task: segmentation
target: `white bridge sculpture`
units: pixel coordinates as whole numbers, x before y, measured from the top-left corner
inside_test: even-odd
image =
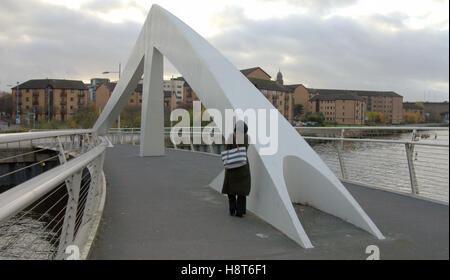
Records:
[[[143,89],[140,156],[161,156],[165,154],[164,133],[163,90],[163,55],[167,57],[188,82],[206,108],[217,108],[224,116],[225,109],[275,109],[272,105],[254,85],[222,55],[202,37],[172,14],[157,5],[153,5],[145,22],[123,72],[107,104],[94,127],[98,134],[104,134],[114,123],[120,112],[127,103],[140,78],[144,76]],[[338,217],[367,231],[379,239],[384,239],[382,234],[360,206],[328,167],[280,113],[278,113],[278,151],[272,155],[260,155],[261,144],[256,143],[249,148],[248,155],[251,168],[252,185],[247,204],[248,210],[278,229],[304,248],[312,248],[313,246],[302,226],[293,207],[292,202],[304,204]],[[223,171],[209,185],[220,192],[223,180]],[[270,129],[267,121],[266,132]]]

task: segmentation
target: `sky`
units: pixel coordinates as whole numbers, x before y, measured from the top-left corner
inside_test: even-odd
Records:
[[[0,5],[0,91],[10,91],[11,85],[31,79],[52,78],[82,80],[86,82],[95,77],[106,77],[116,81],[118,74],[103,75],[103,71],[117,71],[119,63],[125,64],[152,4],[158,4],[178,17],[205,38],[239,69],[260,66],[274,78],[279,69],[283,73],[285,84],[300,84],[314,88],[326,88],[394,91],[404,96],[404,101],[443,101],[449,99],[449,0],[240,0],[217,1],[213,0],[166,0],[162,1],[130,0],[1,0]],[[180,73],[165,59],[165,77],[169,78]]]

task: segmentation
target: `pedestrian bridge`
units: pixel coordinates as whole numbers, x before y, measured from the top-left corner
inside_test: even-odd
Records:
[[[0,135],[0,144],[4,150],[2,173],[2,192],[0,196],[0,258],[74,259],[99,258],[364,258],[367,251],[379,250],[385,258],[448,258],[448,205],[417,198],[421,191],[447,193],[449,189],[435,188],[437,184],[448,183],[448,143],[415,143],[415,129],[412,138],[402,141],[374,139],[374,143],[399,146],[398,153],[388,154],[383,165],[369,171],[384,176],[400,164],[402,168],[393,175],[404,178],[406,173],[412,196],[405,196],[349,184],[352,180],[352,165],[367,166],[368,156],[363,154],[362,162],[347,159],[343,150],[344,142],[359,141],[346,138],[343,129],[340,137],[316,138],[321,141],[339,141],[336,155],[341,176],[333,172],[331,164],[327,165],[299,133],[249,81],[222,55],[204,39],[180,20],[155,4],[150,11],[115,89],[93,128],[85,130],[47,131]],[[226,205],[219,192],[221,183],[221,166],[218,156],[182,151],[183,146],[167,151],[164,131],[163,96],[163,55],[167,57],[187,80],[209,112],[221,136],[229,136],[234,123],[226,118],[229,109],[236,113],[234,121],[250,119],[249,133],[254,141],[248,151],[253,187],[247,205],[248,217],[238,219],[227,216]],[[108,133],[142,76],[143,86],[139,158],[136,146],[119,146]],[[415,146],[432,147],[434,151],[424,150],[445,166],[424,166],[422,172],[416,172]],[[208,144],[207,148],[212,152],[224,148]],[[392,178],[391,184],[396,187],[400,181]],[[266,132],[272,136],[266,144]],[[199,149],[191,144],[190,151]]]

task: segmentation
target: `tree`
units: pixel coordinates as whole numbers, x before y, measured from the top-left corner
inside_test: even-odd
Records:
[[[320,124],[322,124],[324,122],[325,118],[322,112],[312,113],[313,112],[308,112],[306,115],[306,120],[310,122],[316,122]]]
[[[387,122],[387,119],[385,115],[380,112],[373,112],[369,111],[366,114],[367,119],[368,117],[368,123],[374,123],[378,124],[383,123],[383,124]]]
[[[304,112],[304,108],[303,104],[295,104],[294,109],[294,119],[298,121],[303,114]]]
[[[140,127],[141,123],[141,107],[137,105],[127,105],[124,109],[121,114],[121,127],[126,127],[131,128]]]
[[[403,112],[403,122],[408,124],[412,124],[420,122],[419,121],[420,117],[417,113],[407,112]]]
[[[416,105],[422,109],[425,109],[425,107],[423,103],[424,102],[416,102],[415,105]]]
[[[2,114],[11,116],[13,111],[12,96],[11,94],[7,93],[0,93],[0,113],[2,113]]]
[[[95,104],[91,104],[90,106],[86,107],[82,107],[68,120],[75,123],[77,127],[82,128],[92,128],[96,121],[99,115],[99,114],[95,107]]]

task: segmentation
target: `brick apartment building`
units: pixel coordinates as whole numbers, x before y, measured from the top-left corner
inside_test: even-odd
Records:
[[[291,85],[287,86],[294,89],[295,104],[303,104],[305,114],[308,112],[316,112],[316,105],[314,97],[319,95],[324,96],[345,96],[349,94],[355,97],[359,97],[364,99],[366,108],[364,112],[380,112],[386,117],[388,122],[392,124],[400,124],[403,119],[403,97],[395,92],[389,91],[374,91],[352,90],[323,89],[307,88],[300,84],[296,85]],[[357,116],[355,114],[354,118],[348,118],[348,120],[352,119],[356,120]]]
[[[425,112],[424,107],[422,107],[413,102],[404,102],[403,105],[403,111],[406,112],[416,114],[419,116],[419,122],[425,122]]]
[[[114,89],[117,84],[116,82],[109,82],[107,83],[101,83],[97,88],[95,91],[95,103],[96,109],[101,112],[106,105]],[[142,103],[142,85],[143,84],[139,83],[128,101],[127,106],[134,106],[141,107]]]
[[[88,100],[88,90],[83,81],[58,79],[34,79],[25,82],[17,86],[12,88],[12,95],[14,107],[13,114],[13,118],[16,119],[16,107],[18,101],[18,109],[21,120],[25,120],[31,114],[35,115],[35,121],[53,119],[64,121],[69,118],[81,108],[87,106]]]
[[[366,104],[365,99],[354,94],[335,94],[333,95],[316,95],[310,99],[311,109],[311,113],[322,112],[325,118],[325,122],[329,123],[344,124],[364,124],[365,117],[366,111]]]
[[[449,104],[448,100],[443,102],[423,102],[425,113],[425,121],[430,122],[438,122],[446,120],[448,121]],[[440,116],[439,119],[436,119],[437,116]]]
[[[248,78],[251,83],[272,103],[274,107],[278,109],[281,114],[291,123],[293,122],[294,118],[294,106],[295,102],[294,95],[294,90],[287,86],[284,86],[283,77],[281,72],[278,72],[276,81],[271,80],[271,76],[265,72],[262,68],[258,67],[249,68],[241,70],[241,73]]]

